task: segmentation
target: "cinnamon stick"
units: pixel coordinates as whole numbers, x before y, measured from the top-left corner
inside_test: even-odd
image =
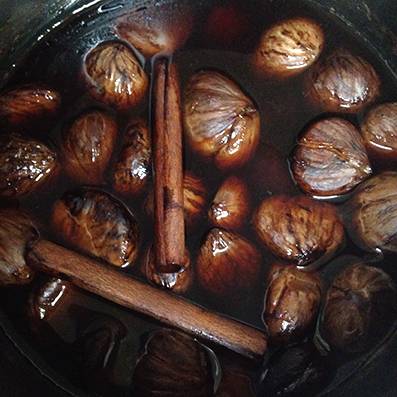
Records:
[[[37,269],[56,274],[60,273],[69,277],[73,283],[80,287],[133,310],[151,317],[163,323],[183,330],[192,335],[218,344],[249,358],[258,358],[263,355],[267,344],[267,336],[265,332],[203,308],[181,297],[128,276],[102,263],[76,253],[58,245],[43,239],[37,239],[28,250],[27,263]]]
[[[185,260],[185,228],[184,221],[183,188],[182,141],[182,123],[178,79],[176,67],[166,59],[160,59],[155,67],[153,98],[154,104],[154,192],[155,234],[155,250],[156,266],[159,273],[174,273],[180,271],[180,267],[184,268]]]

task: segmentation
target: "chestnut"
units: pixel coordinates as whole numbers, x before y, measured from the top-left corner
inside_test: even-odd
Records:
[[[13,285],[23,285],[32,281],[35,272],[26,264],[25,255],[27,245],[37,236],[38,232],[25,213],[17,209],[11,208],[2,208],[0,211],[0,286]]]
[[[208,215],[213,224],[220,227],[231,230],[238,230],[246,220],[249,214],[249,210],[250,202],[248,189],[245,183],[237,177],[232,175],[223,182],[217,192],[211,204]]]
[[[386,159],[390,159],[394,165],[397,161],[397,102],[392,103],[386,103],[378,105],[368,111],[361,126],[361,133],[362,135],[368,150],[378,156],[379,156],[382,162]]]
[[[346,225],[348,225],[348,230],[351,237],[361,248],[377,251],[397,252],[397,194],[396,190],[397,182],[397,172],[393,171],[384,171],[372,177],[359,186],[352,197],[347,203],[345,210]]]
[[[330,204],[312,199],[304,195],[291,196],[280,194],[265,199],[259,207],[253,217],[253,223],[258,235],[266,247],[276,256],[287,261],[292,262],[299,266],[305,267],[309,265],[313,267],[322,265],[331,258],[344,242],[344,226],[336,207]]]
[[[209,397],[214,395],[214,379],[213,375],[211,357],[208,350],[195,339],[179,331],[168,329],[159,329],[151,334],[145,348],[145,352],[138,361],[134,371],[134,382],[137,395],[144,397],[148,396],[203,397]]]
[[[146,122],[142,119],[132,119],[129,123],[122,137],[122,146],[113,174],[113,185],[115,190],[123,194],[136,195],[141,192],[149,179],[151,174],[151,163],[152,153],[150,132]]]
[[[315,272],[307,272],[300,269],[293,265],[288,266],[281,264],[272,267],[269,276],[270,280],[267,289],[263,314],[263,318],[268,330],[270,341],[275,344],[287,344],[295,342],[301,338],[316,318],[320,305],[322,293],[322,284],[319,275]]]
[[[68,175],[77,180],[84,183],[93,185],[101,183],[107,166],[112,154],[117,133],[117,124],[114,118],[108,113],[98,110],[92,110],[82,113],[63,134],[61,146],[62,152],[62,164],[65,171]]]
[[[255,246],[244,238],[230,231],[218,227],[214,227],[208,231],[204,238],[198,255],[196,267],[197,275],[200,285],[207,291],[218,296],[226,296],[243,290],[247,290],[254,285],[257,281],[261,271],[261,255]]]
[[[18,199],[31,193],[48,180],[50,176],[55,175],[58,165],[58,161],[56,152],[46,145],[36,139],[28,138],[16,133],[0,135],[0,195],[8,199],[13,200]]]
[[[358,111],[369,105],[378,95],[380,91],[380,80],[374,68],[365,60],[346,49],[340,48],[335,51],[315,64],[309,73],[308,84],[308,91],[310,96],[314,102],[330,112],[338,112],[353,113]]]
[[[52,215],[52,227],[64,241],[83,252],[116,266],[122,267],[133,263],[138,254],[140,239],[140,231],[137,221],[131,212],[119,201],[105,192],[97,189],[81,187],[65,193],[63,197],[54,203]]]
[[[212,158],[218,168],[224,170],[241,166],[249,160],[255,151],[259,140],[260,130],[260,119],[257,107],[235,82],[222,73],[214,70],[203,70],[194,74],[190,79],[185,91],[185,100],[183,108],[183,120],[186,137],[192,148],[206,158]]]
[[[306,18],[298,17],[278,22],[271,26],[261,37],[260,42],[253,55],[253,61],[255,69],[259,74],[283,78],[298,74],[302,72],[313,64],[319,57],[322,51],[324,44],[324,35],[320,26],[313,21]]]
[[[190,172],[186,172],[183,176],[183,187],[184,209],[185,223],[186,221],[187,226],[191,226],[194,222],[198,220],[200,216],[203,212],[204,207],[206,203],[207,195],[207,190],[202,180],[197,176]]]
[[[125,111],[130,109],[139,103],[146,94],[148,90],[148,79],[139,62],[130,48],[120,42],[105,42],[90,50],[85,58],[83,68],[83,78],[86,84],[88,91],[94,98],[103,103],[114,106],[118,110]]]
[[[299,136],[298,143],[292,152],[289,161],[292,174],[297,184],[302,191],[310,195],[323,197],[340,195],[349,192],[360,183],[371,175],[372,170],[366,150],[363,138],[357,129],[349,122],[341,118],[332,117],[315,122]]]
[[[335,349],[347,353],[359,353],[374,347],[390,328],[397,318],[397,295],[395,283],[387,273],[379,268],[362,263],[358,263],[348,267],[339,274],[328,289],[325,306],[321,319],[319,329],[321,337],[328,345],[330,349]]]

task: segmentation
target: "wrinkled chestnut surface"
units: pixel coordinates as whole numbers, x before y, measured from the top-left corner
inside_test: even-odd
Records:
[[[185,221],[188,227],[193,224],[199,219],[204,207],[206,203],[207,194],[207,190],[200,178],[196,176],[191,173],[185,173],[183,177],[183,187],[184,207],[184,211]]]
[[[338,49],[331,54],[314,65],[310,72],[308,83],[308,91],[314,101],[328,111],[333,112],[341,112],[352,113],[360,110],[372,102],[378,96],[380,89],[380,80],[375,70],[367,61],[345,49]]]
[[[322,50],[324,43],[324,35],[322,29],[314,22],[305,18],[292,18],[275,24],[266,31],[262,36],[259,44],[254,54],[254,64],[257,71],[270,76],[281,77],[287,77],[298,74],[312,65],[318,58]]]
[[[113,174],[114,186],[115,190],[124,194],[134,195],[140,193],[148,181],[151,175],[151,163],[152,153],[150,132],[146,123],[141,118],[130,122],[127,127],[122,139],[122,148],[117,161]]]
[[[225,296],[236,293],[238,291],[248,289],[256,283],[261,271],[261,257],[259,252],[254,245],[238,235],[225,229],[214,227],[205,236],[199,251],[196,268],[198,279],[204,289],[216,295]]]
[[[372,174],[372,170],[362,137],[353,125],[343,119],[334,117],[317,121],[312,125],[299,137],[298,142],[289,159],[292,174],[297,184],[305,193],[316,196],[330,196],[343,194],[348,192]]]
[[[397,172],[393,171],[387,171],[375,175],[363,183],[348,202],[346,214],[346,223],[351,236],[358,244],[367,249],[397,252],[397,193],[396,189],[397,183]]]
[[[42,185],[57,168],[58,163],[56,153],[46,145],[37,140],[24,137],[18,134],[5,134],[0,136],[0,195],[9,199],[17,199],[32,192]]]
[[[320,325],[320,336],[329,344],[331,349],[336,349],[348,353],[357,353],[369,349],[375,345],[395,321],[397,317],[396,313],[397,305],[396,285],[389,275],[379,268],[360,263],[347,268],[333,281],[327,293],[326,302]]]
[[[328,203],[317,201],[302,195],[290,196],[281,194],[273,196],[263,201],[253,218],[253,222],[258,235],[267,248],[275,255],[285,260],[293,262],[300,266],[306,266],[312,263],[321,264],[330,259],[344,241],[344,226],[335,207]]]
[[[111,105],[120,110],[128,110],[139,103],[147,93],[148,87],[148,79],[137,59],[131,50],[124,43],[108,42],[100,44],[89,52],[86,56],[84,64],[83,78],[91,95],[100,102]]]
[[[267,290],[263,318],[267,326],[271,342],[277,344],[287,344],[299,340],[305,333],[316,317],[321,301],[322,285],[319,275],[313,272],[305,272],[293,266],[277,265],[271,269],[269,277],[270,281]]]
[[[183,117],[186,136],[192,148],[205,157],[212,158],[219,169],[227,169],[240,166],[248,161],[257,148],[260,132],[260,119],[258,110],[252,101],[245,95],[240,87],[228,77],[216,71],[200,71],[192,76],[185,91],[185,101],[183,107]]]
[[[132,264],[137,256],[140,240],[140,230],[135,218],[122,203],[106,193],[99,190],[87,188],[80,188],[67,193],[53,205],[52,224],[53,230],[67,242],[82,251],[119,267]]]
[[[62,164],[65,171],[73,178],[81,182],[89,184],[101,184],[105,171],[112,154],[117,133],[117,124],[114,118],[104,111],[95,110],[86,112],[77,118],[72,124],[64,133],[62,139]]]
[[[149,396],[202,397],[208,397],[213,396],[214,378],[213,380],[211,362],[208,353],[204,347],[193,338],[180,332],[166,329],[161,329],[152,334],[146,346],[146,351],[137,363],[134,374],[134,380],[137,391],[141,397]]]

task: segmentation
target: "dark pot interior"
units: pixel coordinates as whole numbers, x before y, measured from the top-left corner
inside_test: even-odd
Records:
[[[23,337],[16,333],[12,318],[0,311],[0,390],[0,396],[28,397],[33,396],[69,396],[73,395],[84,396],[80,391],[76,390],[48,365]],[[356,31],[369,46],[377,52],[393,76],[397,79],[397,3],[393,0],[346,0],[342,2],[335,0],[308,0],[308,3],[313,3],[336,16],[347,25]],[[397,332],[393,331],[372,357],[367,358],[354,366],[354,371],[347,370],[334,385],[319,395],[330,397],[350,397],[359,396],[384,397],[397,395],[396,369],[397,365]],[[17,32],[17,28],[11,28],[3,31],[4,43],[0,49],[0,77],[5,78],[13,73],[13,64],[17,64],[26,54],[27,49],[34,44],[39,36],[57,22],[65,20],[79,6],[65,5],[56,12],[54,6],[47,8],[38,3],[36,8],[26,9],[27,15],[26,22],[35,26],[26,36],[26,32]],[[30,2],[15,2],[15,7],[8,5],[7,1],[0,1],[0,8],[4,7],[4,13],[0,18],[1,26],[16,23],[15,14],[23,12],[21,3]],[[54,20],[48,23],[50,15],[54,15]],[[104,1],[96,4],[92,7],[99,7]],[[148,5],[152,1],[140,2]],[[204,2],[197,2],[198,7]]]

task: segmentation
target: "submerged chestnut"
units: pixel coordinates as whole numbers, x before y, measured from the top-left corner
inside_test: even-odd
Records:
[[[52,216],[52,226],[54,231],[68,243],[82,251],[116,266],[126,266],[134,262],[138,254],[140,239],[140,231],[137,221],[130,211],[120,202],[105,192],[91,188],[80,188],[75,190],[68,192],[54,204]]]
[[[31,193],[44,183],[53,174],[58,167],[58,162],[56,153],[51,148],[37,140],[24,137],[18,134],[5,134],[0,136],[0,195],[9,199],[14,200]]]
[[[192,337],[178,331],[166,329],[161,329],[150,335],[145,352],[136,365],[134,375],[134,382],[136,390],[139,396],[146,397],[162,396],[187,397],[209,397],[214,395],[214,379],[212,369],[211,361],[208,350]]]
[[[292,174],[297,184],[305,193],[315,196],[330,196],[343,194],[348,192],[371,175],[372,171],[362,136],[354,126],[344,119],[333,117],[318,121],[312,125],[299,137],[298,142],[291,155],[289,161]]]
[[[84,113],[77,118],[68,129],[65,130],[62,139],[62,164],[67,174],[73,178],[81,182],[94,185],[102,182],[104,173],[112,154],[117,133],[117,124],[114,118],[108,113],[98,110],[92,110]]]
[[[298,74],[312,65],[318,58],[322,50],[324,43],[324,35],[322,30],[318,24],[306,18],[292,18],[277,23],[270,27],[262,36],[259,44],[254,53],[254,66],[259,73],[271,76],[280,77],[287,77]]]
[[[200,178],[195,175],[191,173],[185,173],[183,177],[183,187],[184,209],[185,223],[190,226],[199,219],[205,205],[207,196],[207,190],[203,182]]]
[[[247,162],[255,151],[259,140],[260,130],[260,119],[257,107],[235,82],[220,72],[209,70],[198,72],[191,77],[185,92],[185,100],[183,108],[183,117],[185,133],[192,148],[205,157],[213,159],[217,167],[224,170],[240,166]]]
[[[242,290],[246,290],[257,283],[261,270],[261,255],[254,245],[242,237],[225,229],[214,227],[206,235],[202,243],[199,253],[196,267],[198,279],[204,289],[213,294],[220,296],[226,296]]]
[[[372,177],[359,186],[352,197],[347,204],[345,217],[350,235],[354,241],[364,249],[377,250],[393,252],[397,252],[397,172],[391,171],[385,171]]]
[[[318,266],[323,264],[332,257],[344,241],[344,227],[337,210],[333,205],[315,200],[302,195],[290,196],[279,194],[264,200],[254,215],[253,221],[257,234],[268,249],[275,255],[285,260],[290,261],[299,266],[306,266],[310,264]]]
[[[321,337],[328,344],[331,349],[335,349],[350,353],[358,353],[369,349],[378,343],[397,318],[397,293],[395,284],[389,275],[379,268],[360,263],[348,267],[333,281],[327,293],[326,302],[319,329]]]
[[[100,102],[114,106],[118,110],[128,110],[139,103],[146,94],[148,89],[148,79],[139,62],[130,48],[120,42],[105,42],[92,49],[86,56],[84,61],[83,76],[90,94]]]
[[[313,100],[327,111],[353,113],[362,109],[373,101],[378,95],[380,91],[380,80],[375,70],[367,61],[345,49],[342,48],[335,51],[315,64],[310,71],[308,83],[308,92]]]
[[[276,344],[288,344],[299,340],[316,318],[321,301],[322,285],[319,275],[314,272],[306,272],[299,269],[295,266],[286,266],[282,265],[277,265],[272,268],[269,276],[270,280],[266,294],[265,305],[263,316],[264,321],[267,326],[271,343]]]

